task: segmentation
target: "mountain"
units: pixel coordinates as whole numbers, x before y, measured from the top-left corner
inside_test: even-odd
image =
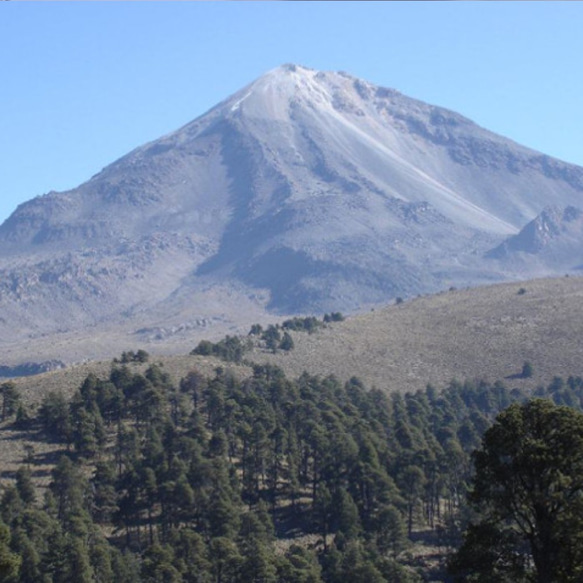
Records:
[[[285,65],[269,72],[181,129],[132,151],[72,191],[49,193],[21,205],[0,228],[0,322],[6,359],[20,359],[23,346],[45,359],[109,356],[118,349],[148,343],[168,351],[196,337],[216,337],[277,314],[356,310],[403,296],[530,275],[527,268],[514,270],[488,254],[551,204],[561,208],[580,205],[583,189],[583,169],[546,156],[483,129],[460,115],[342,73],[320,72],[294,65]]]
[[[536,270],[545,270],[549,273],[555,273],[560,269],[567,271],[577,270],[581,269],[583,261],[583,210],[572,206],[561,208],[552,206],[543,210],[535,219],[530,222],[517,234],[509,237],[494,249],[487,253],[487,257],[498,260],[509,270],[515,271],[520,270],[532,273]]]

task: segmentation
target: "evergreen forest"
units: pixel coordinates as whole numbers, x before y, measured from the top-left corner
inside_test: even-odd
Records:
[[[496,447],[517,442],[517,435],[490,443],[483,438],[507,419],[514,420],[532,402],[575,412],[583,408],[583,379],[556,377],[551,384],[530,394],[497,382],[453,382],[439,390],[430,386],[414,393],[388,393],[364,386],[357,377],[342,383],[336,378],[304,375],[291,380],[273,365],[255,365],[247,379],[236,376],[225,364],[208,377],[194,369],[175,384],[159,363],[137,368],[148,358],[142,352],[113,361],[108,379],[89,374],[70,399],[58,391],[48,393],[34,410],[22,405],[12,382],[1,386],[2,418],[12,426],[60,447],[48,487],[39,488],[35,480],[37,457],[32,444],[16,473],[2,489],[0,503],[0,581],[19,583],[320,583],[418,583],[426,581],[538,581],[526,561],[516,564],[515,557],[526,556],[519,546],[501,548],[503,538],[517,535],[502,507],[487,514],[493,495],[486,487],[498,478],[487,462],[498,458]],[[467,566],[480,563],[503,566],[481,577]],[[573,554],[579,562],[583,543],[573,542]],[[577,581],[575,571],[555,581]],[[515,561],[506,569],[504,561],[508,554]],[[580,493],[570,482],[569,497]],[[482,485],[475,475],[485,471]],[[547,472],[544,463],[536,472]]]

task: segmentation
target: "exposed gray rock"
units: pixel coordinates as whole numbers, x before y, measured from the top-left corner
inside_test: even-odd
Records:
[[[501,267],[508,271],[535,272],[540,273],[545,270],[549,274],[553,274],[580,269],[583,262],[583,211],[577,207],[569,206],[563,208],[552,206],[543,210],[535,219],[530,222],[517,234],[508,238],[486,254],[486,258],[498,260]]]
[[[32,376],[65,368],[67,366],[61,361],[54,360],[38,363],[28,362],[15,366],[0,365],[0,377],[7,378],[12,378],[26,376]]]
[[[118,330],[118,342],[111,341],[111,353],[116,353],[124,335],[159,343],[187,335],[221,335],[271,313],[348,312],[397,297],[539,273],[541,265],[522,262],[516,269],[498,251],[485,255],[506,240],[509,251],[514,247],[510,238],[551,204],[561,208],[582,205],[583,169],[545,156],[485,130],[459,114],[406,97],[395,90],[378,87],[344,73],[319,72],[291,64],[273,70],[179,130],[132,151],[74,190],[44,195],[21,205],[0,228],[0,329],[11,344],[78,331],[98,337],[101,330]]]
[[[501,258],[506,257],[514,253],[521,252],[531,254],[538,254],[547,249],[560,239],[569,236],[583,237],[583,212],[575,207],[569,206],[563,209],[556,207],[549,207],[528,224],[516,235],[510,237],[493,250],[488,253],[488,257]],[[571,255],[571,260],[575,259],[578,255]],[[583,246],[580,251],[583,255]]]

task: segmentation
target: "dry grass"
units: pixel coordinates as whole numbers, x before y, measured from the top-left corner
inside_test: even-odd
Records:
[[[350,318],[311,335],[293,332],[295,348],[291,353],[270,354],[257,352],[251,357],[257,361],[274,363],[282,367],[289,376],[296,377],[304,371],[321,375],[333,374],[344,380],[356,375],[367,384],[387,391],[423,389],[429,382],[440,389],[453,378],[460,380],[482,378],[490,381],[504,380],[513,386],[534,386],[551,381],[553,376],[583,376],[583,352],[580,340],[583,336],[583,278],[566,277],[451,291],[431,296],[421,297]],[[534,368],[534,376],[529,379],[518,378],[525,360],[531,362]],[[527,293],[520,294],[519,289],[524,288]]]
[[[421,297],[348,318],[343,322],[333,324],[312,334],[293,332],[295,347],[291,353],[272,354],[257,350],[246,356],[248,360],[278,364],[293,379],[304,371],[321,375],[333,374],[344,380],[356,375],[367,384],[387,391],[423,389],[428,382],[440,388],[453,379],[483,378],[492,381],[506,379],[516,386],[533,386],[549,382],[553,376],[583,375],[583,352],[579,340],[583,335],[583,278],[563,277],[445,292],[435,295]],[[87,363],[32,377],[15,379],[26,401],[37,404],[48,391],[61,389],[70,395],[90,372],[106,379],[111,369],[111,361]],[[193,368],[210,375],[217,366],[227,367],[240,376],[249,375],[249,368],[201,356],[178,355],[174,356],[151,356],[150,363],[129,365],[137,372],[143,372],[152,362],[161,363],[176,384]],[[533,363],[534,374],[531,379],[518,379],[524,360]],[[527,293],[518,294],[522,287]],[[192,348],[188,343],[185,352]]]
[[[0,425],[0,486],[6,485],[13,482],[16,472],[21,465],[27,463],[28,454],[27,447],[32,447],[32,458],[30,467],[35,485],[40,489],[39,494],[50,482],[51,472],[60,455],[64,450],[62,444],[47,443],[34,431],[22,431],[14,429],[10,424],[4,423]]]

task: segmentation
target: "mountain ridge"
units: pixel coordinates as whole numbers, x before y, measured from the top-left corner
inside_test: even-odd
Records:
[[[131,151],[73,190],[48,194],[23,204],[0,227],[0,301],[5,327],[19,342],[52,334],[117,327],[122,337],[138,330],[164,327],[208,334],[208,328],[195,329],[197,320],[216,323],[216,336],[272,314],[351,312],[395,298],[520,277],[553,274],[552,266],[522,260],[520,266],[485,256],[552,204],[560,208],[581,205],[583,169],[545,156],[486,130],[454,112],[410,98],[343,73],[320,72],[293,64],[274,69],[181,128]],[[583,264],[583,257],[572,257],[571,265]]]

